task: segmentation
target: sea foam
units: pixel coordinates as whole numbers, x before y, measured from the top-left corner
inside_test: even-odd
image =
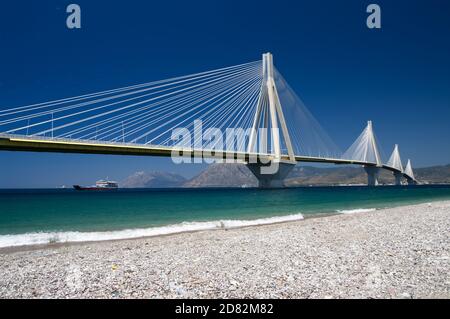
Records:
[[[347,214],[351,214],[360,213],[376,211],[376,208],[358,208],[360,209],[343,210],[337,210],[338,213]]]
[[[66,243],[85,242],[115,240],[157,236],[196,231],[220,229],[227,229],[270,224],[304,219],[303,214],[293,214],[291,215],[270,217],[251,220],[223,220],[200,222],[184,222],[172,225],[146,228],[117,230],[116,231],[84,232],[73,231],[61,232],[41,232],[20,234],[4,235],[0,235],[0,248],[9,247],[35,245],[54,243]]]

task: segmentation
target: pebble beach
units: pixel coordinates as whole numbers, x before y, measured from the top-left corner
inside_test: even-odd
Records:
[[[350,214],[343,214],[268,225],[203,231],[127,240],[0,249],[0,298],[450,298],[450,200]]]

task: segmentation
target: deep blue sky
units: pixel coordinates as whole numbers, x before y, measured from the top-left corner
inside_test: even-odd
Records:
[[[390,153],[393,144],[399,142],[403,158],[412,157],[415,167],[450,163],[450,43],[450,1],[246,1],[96,1],[76,0],[22,1],[3,1],[0,11],[0,108],[6,108],[161,79],[257,60],[266,50],[273,53],[276,66],[341,149],[346,149],[359,134],[368,119],[372,119],[385,153]],[[87,184],[106,176],[119,180],[138,170],[168,170],[191,176],[203,167],[196,165],[177,167],[168,159],[91,155],[41,154],[0,152],[0,187],[50,187],[74,183]],[[82,30],[68,30],[65,25],[65,7],[71,3],[78,3],[82,9]],[[366,26],[366,5],[375,2],[382,7],[382,30],[369,30]]]

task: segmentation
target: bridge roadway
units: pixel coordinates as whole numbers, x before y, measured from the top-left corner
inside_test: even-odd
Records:
[[[183,149],[170,146],[149,145],[100,141],[67,139],[35,136],[0,134],[0,150],[13,151],[47,152],[68,153],[95,154],[125,155],[136,156],[155,156],[168,157],[172,156],[172,152],[177,150],[181,151]],[[247,161],[252,157],[257,157],[262,161],[267,162],[275,158],[270,154],[262,154],[243,152],[236,152],[224,151],[217,154],[213,151],[193,149],[183,151],[184,156],[217,158],[221,155],[223,159],[232,158]],[[295,155],[296,162],[327,163],[346,165],[345,164],[377,167],[376,163],[351,160],[346,159],[302,156]],[[393,167],[383,164],[381,168],[397,173],[401,173],[406,179],[413,180],[413,178]],[[288,155],[282,155],[282,160],[289,161]]]

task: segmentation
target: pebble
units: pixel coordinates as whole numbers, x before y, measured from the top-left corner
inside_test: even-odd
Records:
[[[122,241],[74,244],[57,247],[44,246],[33,250],[0,250],[0,298],[406,298],[450,298],[450,235],[450,200],[412,206],[407,206],[362,213],[330,216],[285,223],[246,228],[198,232]]]

